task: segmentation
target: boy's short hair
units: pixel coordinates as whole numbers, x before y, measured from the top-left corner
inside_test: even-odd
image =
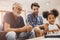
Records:
[[[40,7],[38,3],[34,2],[36,3],[32,3],[31,6],[31,10],[33,7],[34,6],[35,6],[39,8]]]

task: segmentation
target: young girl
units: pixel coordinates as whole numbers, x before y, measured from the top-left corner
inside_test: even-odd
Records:
[[[58,32],[59,33],[60,26],[57,24],[55,24],[55,20],[56,18],[59,14],[57,10],[55,9],[51,10],[50,12],[48,11],[43,12],[43,17],[47,19],[46,20],[49,22],[45,24],[44,27],[45,28],[44,33],[54,33]]]

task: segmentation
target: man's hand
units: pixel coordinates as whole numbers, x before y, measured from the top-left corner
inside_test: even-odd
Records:
[[[32,31],[32,26],[30,25],[26,25],[25,27],[26,31]]]
[[[30,25],[27,26],[27,31],[32,31],[32,26]]]

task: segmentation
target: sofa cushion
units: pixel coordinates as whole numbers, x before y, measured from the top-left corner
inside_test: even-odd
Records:
[[[6,40],[6,36],[5,38],[6,32],[2,31],[0,33],[0,40]]]

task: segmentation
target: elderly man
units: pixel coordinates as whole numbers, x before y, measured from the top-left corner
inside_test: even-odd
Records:
[[[12,12],[7,12],[4,17],[4,28],[5,32],[7,32],[6,36],[7,40],[17,40],[15,39],[19,37],[20,38],[29,38],[31,36],[31,32],[32,28],[30,25],[25,25],[22,17],[18,15],[21,13],[22,9],[21,4],[19,3],[14,3],[12,8]]]

